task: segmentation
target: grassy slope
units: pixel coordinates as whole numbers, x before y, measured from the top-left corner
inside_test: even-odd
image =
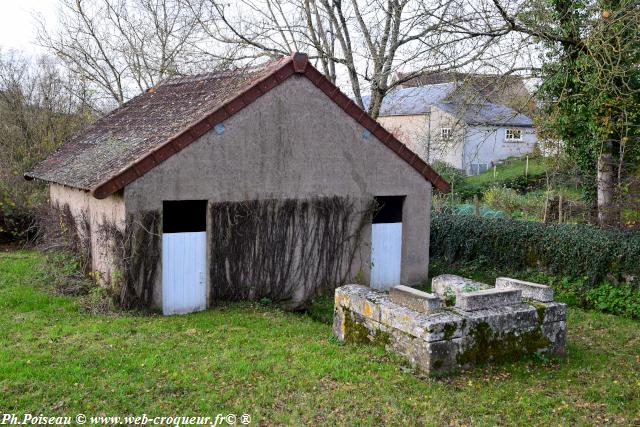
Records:
[[[493,176],[493,168],[492,168],[485,172],[476,176],[471,176],[467,178],[467,182],[472,185],[478,186],[512,179],[525,174],[526,161],[523,157],[518,159],[510,159],[504,164],[496,166],[496,177]],[[544,174],[545,168],[544,159],[539,157],[532,157],[529,161],[529,176],[539,176]]]
[[[331,338],[330,326],[303,316],[243,303],[192,315],[168,317],[123,315],[103,316],[84,314],[72,298],[52,296],[43,281],[44,257],[34,252],[0,253],[0,408],[5,412],[25,412],[72,415],[79,411],[87,414],[214,415],[219,412],[250,413],[254,420],[280,424],[379,424],[465,424],[484,425],[507,424],[631,424],[640,422],[640,323],[607,315],[570,310],[568,358],[560,361],[525,361],[500,367],[477,369],[449,379],[424,379],[399,365],[399,359],[374,346],[340,345]]]

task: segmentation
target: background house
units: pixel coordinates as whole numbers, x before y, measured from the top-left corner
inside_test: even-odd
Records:
[[[160,307],[166,314],[200,310],[221,300],[270,298],[297,306],[319,293],[351,279],[378,288],[425,281],[428,267],[429,218],[432,185],[447,191],[447,183],[419,158],[357,106],[308,62],[306,55],[298,54],[254,68],[166,80],[85,129],[25,176],[50,182],[51,202],[59,214],[67,212],[80,241],[86,241],[93,268],[124,305]]]
[[[406,73],[398,72],[393,77],[395,81],[407,79],[398,86],[402,88],[417,87],[445,83],[455,83],[459,86],[470,88],[491,103],[505,105],[520,113],[531,116],[535,110],[535,103],[529,91],[526,87],[521,77],[513,74],[486,74],[455,72],[444,72],[419,74],[412,77]]]
[[[473,175],[483,172],[496,162],[511,156],[519,156],[532,152],[537,142],[532,120],[527,116],[502,103],[492,102],[506,99],[510,95],[519,94],[512,100],[523,99],[522,87],[515,85],[506,93],[495,88],[491,91],[486,85],[482,92],[475,85],[457,81],[441,83],[403,87],[388,94],[382,104],[378,121],[427,162],[442,161]],[[420,80],[413,82],[419,84]],[[476,83],[480,85],[480,79]]]

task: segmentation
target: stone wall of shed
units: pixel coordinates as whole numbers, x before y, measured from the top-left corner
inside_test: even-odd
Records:
[[[50,187],[50,202],[53,207],[59,210],[68,210],[74,219],[79,233],[84,233],[86,229],[90,234],[89,239],[91,266],[91,271],[99,273],[99,279],[101,283],[110,283],[113,273],[119,269],[118,262],[114,249],[115,242],[111,240],[115,237],[104,230],[125,230],[125,205],[123,196],[120,192],[101,200],[95,198],[87,191],[52,183]]]
[[[248,106],[202,137],[126,187],[124,193],[127,215],[149,210],[161,210],[163,200],[207,200],[212,203],[258,200],[304,200],[338,196],[372,201],[374,196],[404,195],[403,234],[401,280],[408,285],[426,280],[429,248],[429,215],[432,189],[430,184],[414,169],[350,117],[305,77],[295,75]],[[366,227],[352,267],[351,280],[357,275],[368,284],[371,264],[371,227]],[[158,272],[154,295],[155,306],[161,306],[161,273]]]

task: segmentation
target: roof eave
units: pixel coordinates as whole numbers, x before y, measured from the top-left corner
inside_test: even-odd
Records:
[[[465,124],[476,126],[487,126],[508,127],[526,127],[533,128],[533,124],[521,124],[505,123],[501,123],[495,122],[497,123],[489,122],[477,122],[469,121]]]

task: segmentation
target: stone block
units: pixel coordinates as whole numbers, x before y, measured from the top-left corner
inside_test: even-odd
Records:
[[[561,321],[559,322],[555,322],[544,324],[542,325],[541,330],[542,334],[549,340],[549,344],[544,353],[558,355],[560,356],[565,355],[566,337],[566,321]]]
[[[554,290],[548,286],[530,282],[504,277],[496,278],[495,287],[499,289],[517,289],[522,291],[522,297],[542,302],[549,302],[553,301],[554,295]]]
[[[473,311],[511,305],[517,304],[521,304],[522,300],[522,294],[520,290],[503,289],[494,289],[496,288],[470,292],[464,292],[457,296],[456,301],[456,308],[465,311]]]
[[[425,332],[424,316],[426,315],[394,303],[388,299],[380,304],[380,322],[384,324],[389,325],[405,333],[415,336],[422,336]]]
[[[432,342],[460,338],[464,332],[468,322],[464,317],[457,313],[447,310],[443,310],[443,311],[423,317],[422,321],[423,331],[422,335],[418,335],[426,342]]]
[[[457,299],[457,296],[464,292],[471,292],[490,288],[490,286],[486,284],[455,275],[446,274],[444,275],[440,275],[433,278],[431,287],[432,292],[444,300],[449,299],[452,293]]]
[[[460,294],[461,305],[477,306],[481,301],[486,306],[488,298],[490,304],[508,304],[468,311],[456,307],[443,309],[433,314],[422,313],[393,302],[389,294],[358,285],[348,285],[336,289],[333,332],[339,340],[356,343],[371,342],[404,356],[413,366],[429,373],[447,373],[483,363],[515,360],[523,354],[538,352],[560,355],[564,354],[566,342],[566,305],[558,303],[521,302],[521,290],[503,289],[493,289]]]
[[[426,343],[428,356],[425,364],[422,368],[431,373],[445,373],[457,370],[461,367],[457,364],[457,356],[461,350],[464,341],[461,337],[447,341],[441,341]]]
[[[544,303],[536,304],[536,308],[542,315],[542,323],[550,323],[555,322],[566,321],[566,304],[562,303],[554,302]]]
[[[345,315],[344,308],[340,305],[334,305],[333,320],[333,325],[332,330],[333,334],[337,339],[341,341],[345,341],[345,331],[346,333],[345,324]]]
[[[405,286],[397,286],[390,289],[389,294],[391,302],[395,303],[421,313],[429,314],[437,312],[441,309],[441,300],[436,295]]]
[[[500,333],[515,330],[528,330],[537,327],[540,323],[536,308],[530,305],[524,304],[516,304],[471,311],[465,311],[454,307],[452,311],[458,314],[466,321],[463,334],[467,334],[479,324],[484,323],[488,324],[493,331]]]

